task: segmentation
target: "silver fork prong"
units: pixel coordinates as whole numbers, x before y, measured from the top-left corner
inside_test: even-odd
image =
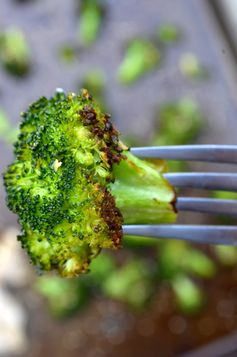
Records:
[[[188,197],[178,197],[177,199],[176,208],[180,211],[187,211],[207,213],[216,214],[229,215],[236,216],[237,214],[237,200],[230,200],[210,198]]]
[[[203,226],[199,225],[123,225],[123,231],[124,235],[139,236],[147,236],[156,238],[160,238],[177,239],[191,241],[198,243],[212,244],[229,245],[237,246],[237,227],[233,226],[212,226],[208,225]]]
[[[184,187],[195,188],[215,190],[232,191],[237,192],[237,174],[233,173],[168,173],[163,175],[173,186],[178,187]]]
[[[201,161],[237,164],[237,145],[187,145],[183,146],[182,145],[178,146],[162,146],[158,147],[154,146],[148,147],[135,147],[130,149],[133,154],[142,158],[158,158],[180,160]]]

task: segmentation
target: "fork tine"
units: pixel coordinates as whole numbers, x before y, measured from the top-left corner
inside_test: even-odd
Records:
[[[229,200],[209,198],[189,197],[178,197],[177,200],[176,206],[179,211],[189,211],[207,213],[219,214],[230,215],[237,215],[237,200]]]
[[[168,173],[163,175],[173,186],[180,187],[199,188],[204,189],[217,190],[230,191],[237,192],[237,174],[233,173]]]
[[[123,225],[123,231],[124,235],[147,236],[157,238],[179,239],[183,240],[192,241],[198,243],[212,244],[229,245],[237,246],[237,226],[217,226],[185,225]]]
[[[183,146],[182,145],[178,146],[163,146],[157,147],[153,146],[149,147],[135,147],[130,149],[133,154],[138,156],[142,158],[158,158],[180,160],[202,161],[213,162],[226,163],[230,163],[237,164],[237,145],[187,145]]]

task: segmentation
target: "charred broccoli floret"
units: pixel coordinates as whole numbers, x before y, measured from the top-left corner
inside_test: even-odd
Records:
[[[27,111],[23,113],[19,136],[15,146],[15,160],[8,168],[4,176],[8,207],[19,216],[19,222],[22,228],[22,233],[19,237],[23,247],[27,250],[33,263],[43,270],[57,270],[61,276],[72,277],[88,270],[89,262],[104,248],[117,248],[121,246],[122,230],[122,223],[173,222],[176,216],[174,205],[175,195],[173,189],[152,165],[137,158],[129,153],[126,146],[119,141],[118,134],[109,120],[109,115],[103,113],[85,89],[78,95],[71,93],[67,95],[59,91],[50,99],[43,97],[31,105]]]

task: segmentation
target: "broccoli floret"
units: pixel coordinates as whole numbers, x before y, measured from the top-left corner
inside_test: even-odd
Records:
[[[200,287],[193,282],[190,278],[184,275],[180,274],[176,276],[172,282],[172,287],[174,291],[177,305],[182,312],[190,315],[198,313],[204,305],[205,303],[205,297],[203,292]]]
[[[80,3],[80,15],[78,25],[78,37],[82,45],[86,47],[90,47],[97,39],[99,35],[103,22],[106,11],[106,8],[104,2],[100,0],[81,0]]]
[[[106,101],[106,77],[104,73],[99,69],[93,69],[86,73],[81,82],[79,86],[79,88],[87,88],[88,90],[96,101],[99,104],[101,109],[107,111],[109,106],[108,105]]]
[[[140,38],[135,38],[134,40],[130,41],[127,47],[125,55],[123,60],[118,70],[118,78],[121,83],[125,85],[130,85],[132,84],[145,75],[156,69],[160,64],[161,58],[161,54],[159,50],[156,45],[154,45],[152,41],[146,39]]]
[[[125,263],[120,269],[113,272],[104,279],[102,288],[104,292],[107,296],[126,303],[136,310],[144,308],[146,304],[149,300],[152,294],[153,287],[152,289],[151,275],[149,269],[149,265],[147,265],[145,261],[136,259],[132,261]]]
[[[117,248],[121,247],[122,223],[172,222],[176,219],[174,190],[152,165],[135,157],[128,152],[126,146],[118,139],[118,133],[112,125],[107,114],[103,114],[86,90],[82,90],[80,95],[63,93],[59,91],[50,99],[43,97],[31,105],[27,111],[23,113],[19,136],[15,146],[15,160],[8,168],[4,176],[8,207],[19,216],[19,222],[22,228],[22,233],[19,237],[23,247],[27,250],[33,263],[43,270],[57,270],[61,276],[72,277],[87,271],[91,259],[97,256],[102,248]]]
[[[163,43],[165,44],[169,44],[177,42],[180,38],[181,36],[181,32],[179,28],[172,24],[162,24],[157,30],[158,39]]]
[[[17,127],[12,127],[8,118],[5,112],[0,108],[0,140],[1,140],[8,144],[11,144],[16,141],[16,140],[18,133],[19,132]]]
[[[208,70],[201,64],[200,60],[195,54],[191,53],[184,53],[181,57],[179,63],[179,67],[182,74],[188,78],[193,79],[206,79],[208,76]]]
[[[24,33],[20,29],[16,28],[11,28],[6,31],[1,33],[0,34],[0,61],[8,72],[16,76],[20,77],[25,75],[29,72],[31,65],[31,51],[25,38]]]
[[[37,279],[35,286],[36,290],[44,297],[45,297],[48,303],[48,307],[53,316],[57,318],[66,318],[70,316],[77,311],[83,308],[89,300],[89,293],[88,288],[85,283],[82,279],[65,279],[55,276],[44,276]]]

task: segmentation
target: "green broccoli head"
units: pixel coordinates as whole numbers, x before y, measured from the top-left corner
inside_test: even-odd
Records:
[[[108,115],[103,114],[92,100],[86,90],[79,95],[58,93],[49,100],[43,97],[30,106],[29,110],[22,114],[23,121],[20,126],[20,135],[15,147],[16,160],[9,167],[4,177],[8,197],[7,202],[10,209],[18,214],[23,233],[19,238],[29,253],[33,262],[46,270],[57,269],[64,276],[73,276],[87,270],[90,259],[98,254],[101,248],[115,248],[119,247],[122,234],[122,217],[115,205],[115,200],[106,187],[113,179],[112,164],[121,160],[123,150],[118,140],[118,134],[111,124]]]
[[[166,222],[174,221],[176,215],[174,208],[175,195],[172,188],[151,164],[143,162],[129,153],[118,137],[118,133],[112,125],[107,114],[102,113],[99,107],[92,99],[87,90],[82,90],[80,96],[72,93],[67,95],[60,90],[50,99],[43,97],[31,105],[27,112],[23,113],[19,136],[15,146],[15,160],[8,168],[4,176],[8,207],[19,216],[19,222],[22,227],[22,235],[18,238],[29,254],[33,263],[43,270],[57,270],[61,276],[73,277],[87,271],[92,258],[96,257],[102,248],[119,248],[121,243],[123,216],[127,223]]]

